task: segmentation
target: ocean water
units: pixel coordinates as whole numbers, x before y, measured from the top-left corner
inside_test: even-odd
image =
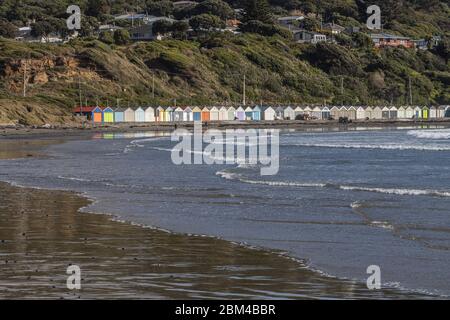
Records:
[[[184,234],[205,235],[283,253],[304,262],[312,269],[327,275],[366,282],[366,269],[372,264],[380,267],[383,287],[394,287],[416,292],[450,296],[450,282],[448,274],[450,257],[450,129],[444,129],[370,130],[319,132],[284,131],[280,137],[280,170],[277,176],[261,176],[258,166],[216,165],[174,165],[171,160],[171,150],[174,145],[166,135],[153,133],[131,134],[107,134],[80,141],[72,141],[47,148],[49,157],[0,161],[0,180],[11,182],[18,185],[77,191],[96,201],[85,211],[112,214],[122,220]]]

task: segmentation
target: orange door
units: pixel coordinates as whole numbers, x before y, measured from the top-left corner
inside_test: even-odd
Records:
[[[202,121],[210,121],[210,113],[208,112],[202,112]]]
[[[102,113],[94,113],[94,119],[93,119],[95,123],[102,123]]]

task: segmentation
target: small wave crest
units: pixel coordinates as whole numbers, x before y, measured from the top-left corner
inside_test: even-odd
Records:
[[[399,188],[386,188],[364,187],[344,185],[335,185],[328,183],[308,183],[285,181],[278,181],[256,180],[249,179],[238,173],[234,173],[224,170],[216,173],[216,175],[228,180],[234,180],[249,184],[255,184],[273,186],[307,187],[316,188],[336,188],[347,191],[375,192],[376,193],[392,194],[404,196],[427,196],[450,197],[450,191],[430,190],[409,189]],[[352,207],[358,207],[362,205],[357,202],[352,203]]]
[[[295,143],[290,145],[295,146],[311,147],[322,148],[329,148],[352,149],[370,149],[393,150],[407,150],[430,151],[450,151],[450,146],[430,145],[415,145],[393,144],[382,144],[376,145],[372,144],[340,144],[318,143]]]
[[[414,130],[408,131],[408,135],[416,137],[422,139],[428,139],[441,140],[450,139],[450,129],[444,129],[440,130]]]

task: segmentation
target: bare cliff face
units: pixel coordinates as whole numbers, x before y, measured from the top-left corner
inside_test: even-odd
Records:
[[[72,57],[58,56],[46,56],[40,58],[22,59],[16,59],[12,58],[4,60],[0,65],[0,82],[3,89],[7,94],[3,96],[0,91],[0,125],[12,125],[16,124],[33,125],[55,124],[56,125],[74,125],[78,124],[80,120],[73,116],[71,112],[73,105],[69,105],[63,101],[58,101],[57,97],[58,93],[53,88],[63,88],[77,82],[73,79],[100,78],[96,73],[84,68],[80,68],[80,62],[76,59]],[[41,96],[45,93],[54,94],[55,100],[51,101],[46,97]],[[24,95],[24,84],[25,86],[25,98]],[[63,94],[60,95],[64,98]]]

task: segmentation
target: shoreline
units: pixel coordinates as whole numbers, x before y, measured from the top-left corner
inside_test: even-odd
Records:
[[[448,119],[416,120],[357,120],[347,124],[341,124],[336,121],[298,121],[294,120],[262,121],[257,122],[251,121],[203,122],[203,128],[226,129],[303,129],[319,128],[327,129],[342,128],[379,127],[383,128],[396,127],[424,126],[428,125],[433,126],[450,126],[450,118]],[[16,126],[10,126],[0,125],[0,137],[29,136],[37,135],[41,138],[60,136],[62,135],[66,137],[81,136],[88,134],[103,133],[130,132],[155,131],[158,132],[170,132],[176,129],[184,129],[193,130],[194,126],[193,122],[168,123],[136,123],[105,125],[94,125],[90,124],[83,126],[58,126],[48,127],[24,126],[20,125]]]
[[[8,188],[3,187],[3,195],[8,194],[8,190],[20,189],[20,194],[25,194],[31,197],[37,194],[41,205],[45,205],[51,199],[61,198],[65,199],[68,198],[70,203],[76,203],[77,208],[71,212],[71,219],[80,218],[86,219],[87,223],[92,226],[92,221],[99,219],[103,221],[101,227],[114,228],[121,228],[120,225],[124,228],[131,228],[133,234],[146,235],[151,234],[156,237],[175,237],[182,240],[179,242],[189,242],[204,241],[201,246],[213,247],[218,246],[222,249],[207,250],[208,254],[204,259],[211,259],[210,255],[219,252],[232,252],[229,258],[233,260],[232,265],[236,264],[235,260],[236,258],[234,251],[239,252],[246,262],[250,257],[257,256],[252,262],[255,271],[265,263],[260,262],[262,258],[268,259],[267,263],[271,264],[271,271],[277,270],[278,283],[284,283],[284,286],[295,280],[298,286],[298,277],[304,278],[304,287],[300,289],[301,293],[298,292],[299,288],[291,288],[293,295],[298,294],[298,299],[311,298],[345,298],[366,298],[383,299],[387,298],[400,299],[406,299],[431,298],[436,296],[418,293],[410,290],[405,290],[394,288],[384,288],[380,291],[372,292],[368,291],[361,282],[347,279],[342,279],[322,274],[318,271],[310,269],[309,267],[297,259],[268,250],[264,248],[249,248],[242,244],[237,244],[224,240],[212,237],[194,236],[172,233],[168,233],[156,228],[140,226],[124,221],[120,221],[115,215],[81,212],[80,210],[88,206],[93,201],[84,195],[68,191],[55,191],[15,186],[8,184]],[[58,297],[49,291],[45,298],[67,298],[102,298],[102,296],[81,295],[77,297],[67,293],[60,282]],[[292,279],[282,281],[287,266],[290,266],[286,276],[296,276]],[[78,244],[83,245],[88,238],[78,238]],[[133,265],[137,263],[142,257],[133,256]],[[285,293],[286,289],[281,290],[282,285],[277,285],[272,291],[280,290]],[[124,249],[128,243],[128,239],[118,245]],[[198,251],[190,257],[196,262],[198,258]],[[4,240],[1,230],[6,226],[0,226],[0,238]],[[232,293],[229,298],[233,299],[233,294],[239,297],[241,293]],[[231,268],[229,276],[234,277],[234,272]],[[0,287],[3,286],[2,276],[0,276]],[[193,298],[188,295],[180,298],[189,299]],[[111,293],[103,292],[103,298]],[[323,291],[328,286],[339,289],[336,290],[329,288]],[[156,295],[147,298],[153,299],[159,297]],[[63,269],[59,275],[64,277]],[[253,272],[247,277],[254,277]],[[13,258],[8,261],[19,261]],[[123,236],[119,232],[118,239]],[[128,272],[126,268],[120,272]],[[51,230],[58,233],[61,230]],[[130,293],[124,292],[124,297]],[[136,239],[139,243],[143,239]],[[256,288],[261,285],[255,283]],[[55,252],[47,254],[52,256]],[[54,204],[59,200],[53,200]],[[22,216],[26,210],[22,210]],[[189,250],[189,246],[183,250]],[[220,274],[214,277],[224,276]],[[38,207],[31,210],[41,209]],[[329,290],[336,293],[326,292]],[[149,295],[147,291],[144,296]],[[95,259],[93,256],[88,259]],[[172,248],[167,248],[164,250],[169,250]],[[128,249],[118,251],[128,251]],[[52,286],[53,291],[56,286]],[[164,298],[174,298],[169,296]],[[132,266],[127,265],[128,269]],[[246,298],[252,298],[251,295]],[[38,196],[43,194],[46,196]],[[345,286],[347,289],[343,290]]]

